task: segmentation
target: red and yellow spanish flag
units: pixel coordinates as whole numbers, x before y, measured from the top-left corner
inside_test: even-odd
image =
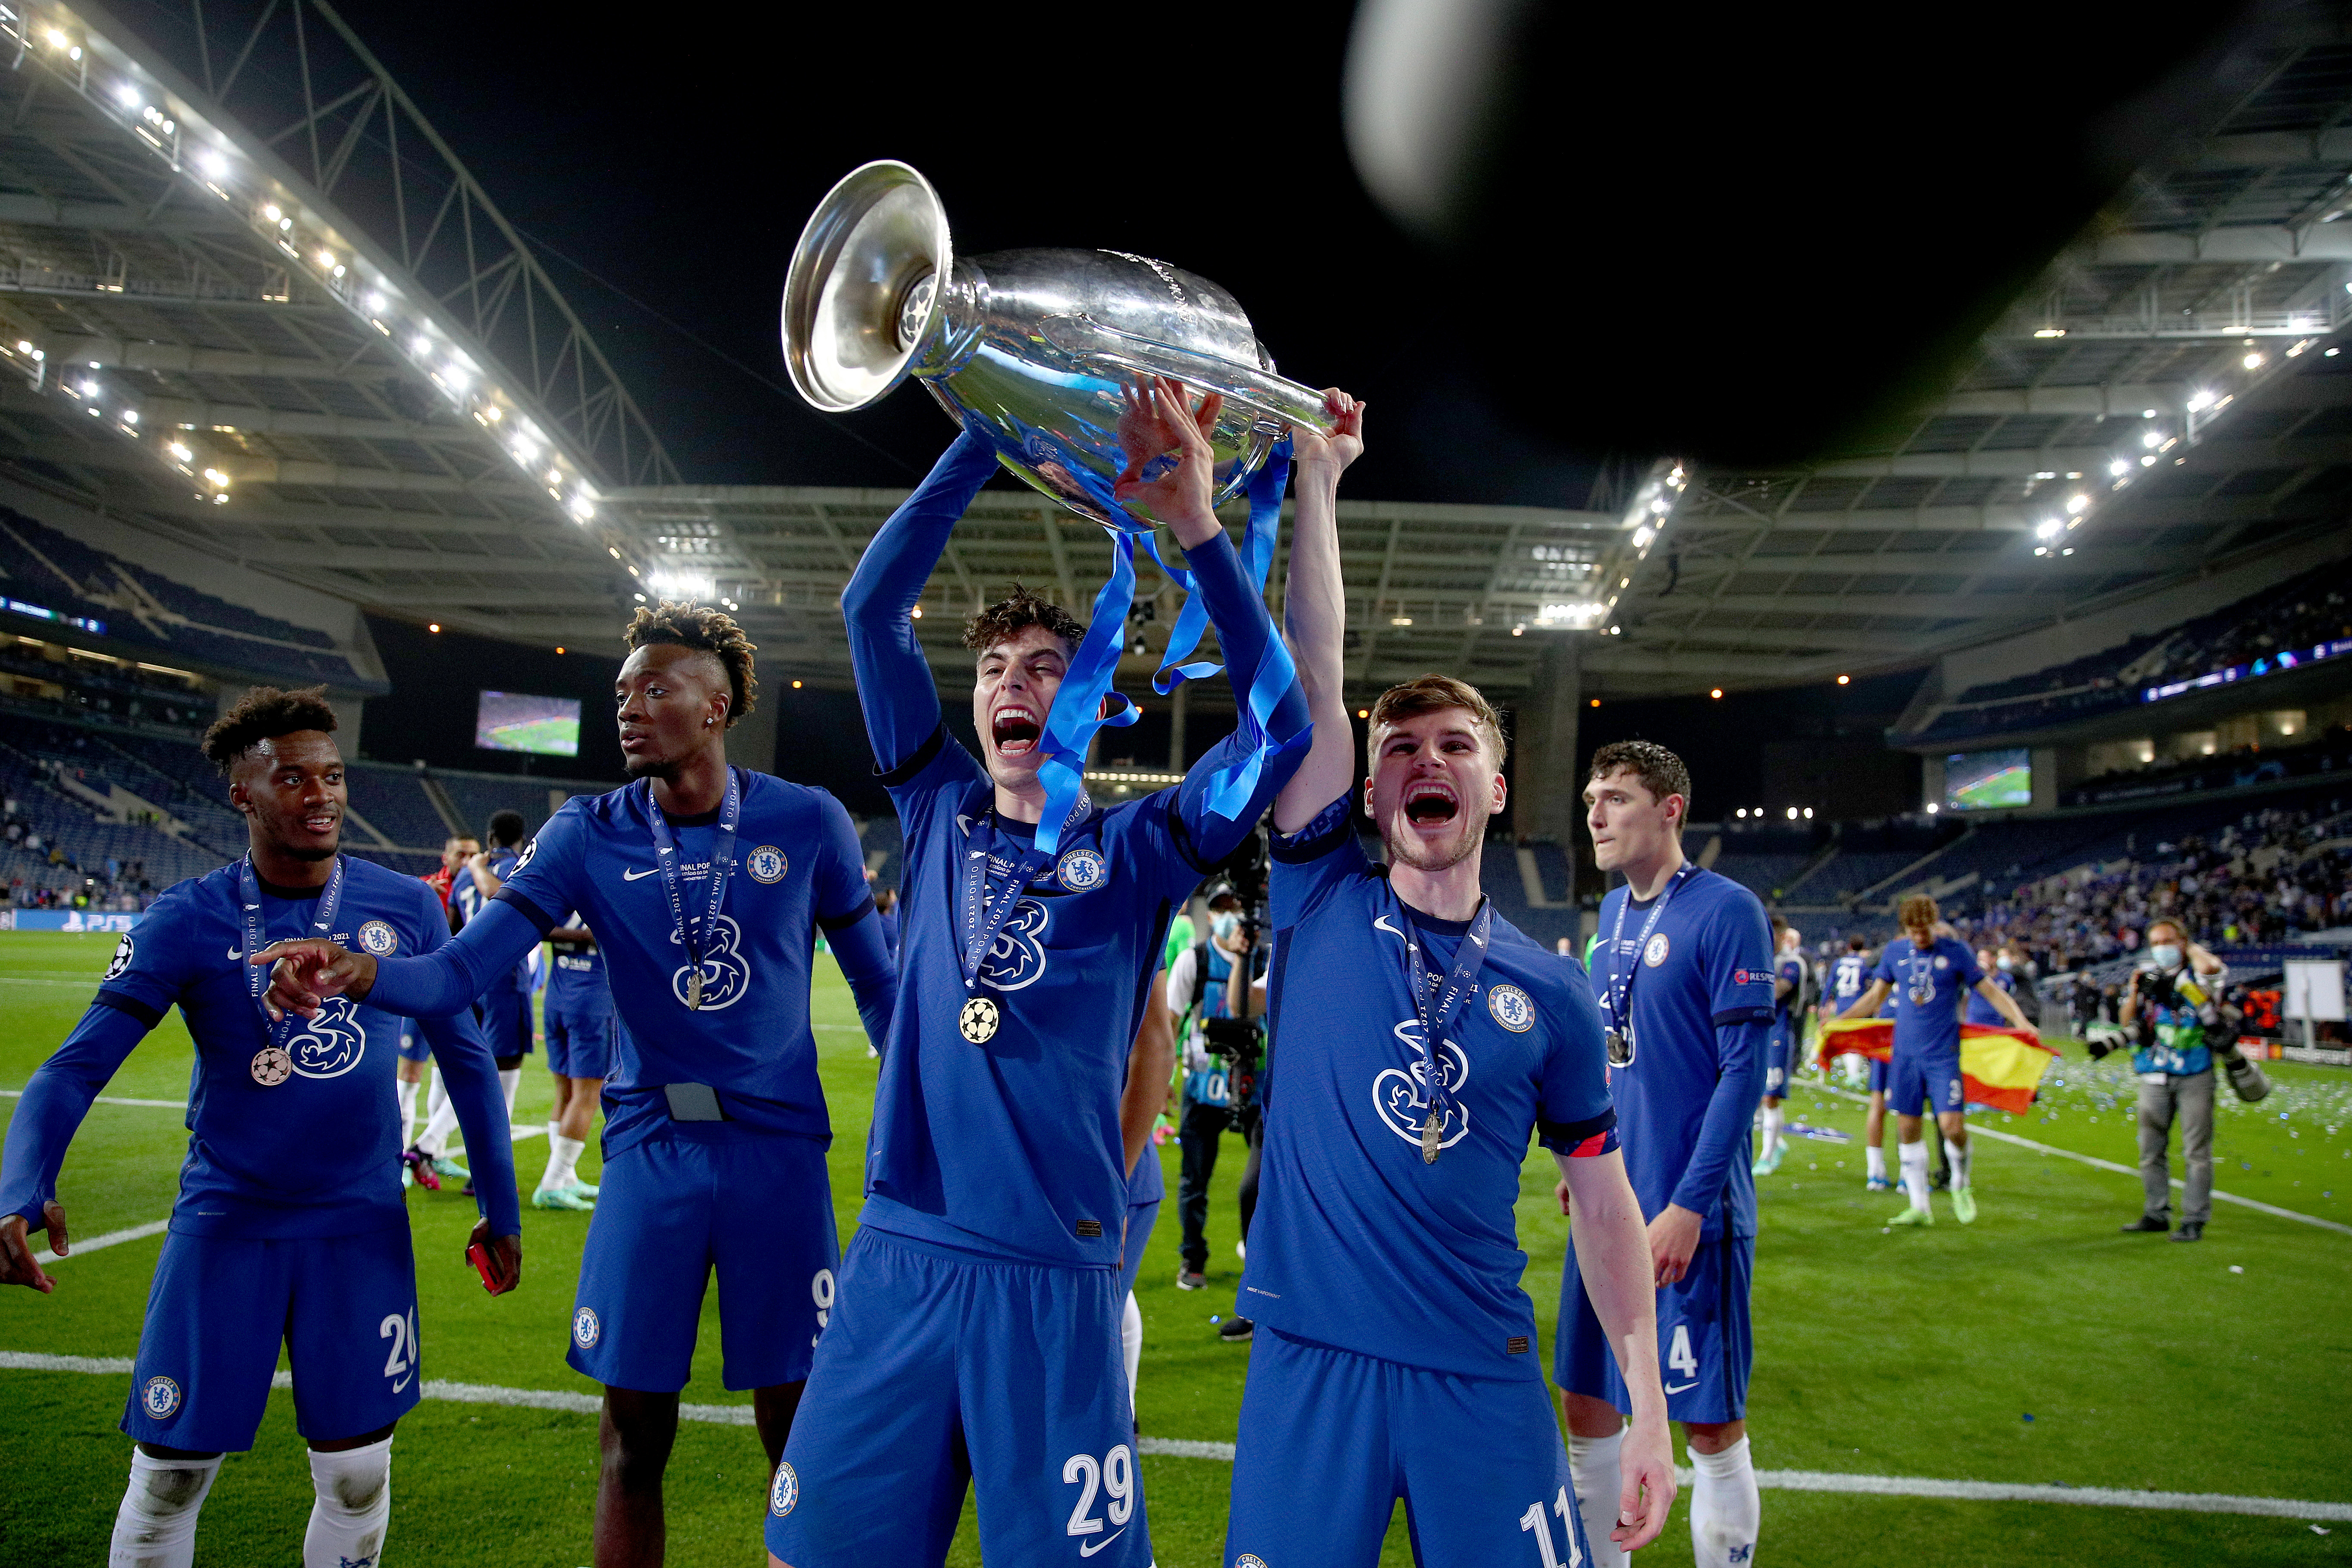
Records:
[[[1961,1025],[1960,1059],[1966,1100],[2020,1115],[2029,1110],[2041,1076],[2058,1053],[2035,1038],[2003,1026]],[[1824,1068],[1841,1055],[1858,1054],[1884,1062],[1891,1059],[1894,1036],[1893,1019],[1833,1019],[1822,1026],[1818,1057]]]

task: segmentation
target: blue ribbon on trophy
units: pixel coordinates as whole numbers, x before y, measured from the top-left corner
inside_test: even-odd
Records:
[[[1321,393],[1276,376],[1237,300],[1212,281],[1151,258],[1111,250],[1018,250],[970,259],[955,256],[942,203],[917,170],[882,160],[851,172],[817,206],[793,252],[782,310],[784,357],[796,388],[818,410],[840,413],[871,405],[909,376],[919,380],[957,423],[991,442],[1003,465],[1039,490],[1111,531],[1112,568],[1043,729],[1039,775],[1048,795],[1036,843],[1050,853],[1082,792],[1085,754],[1099,729],[1135,721],[1135,705],[1112,690],[1135,587],[1135,535],[1185,598],[1153,688],[1162,695],[1219,669],[1206,661],[1186,663],[1209,624],[1191,575],[1161,559],[1150,523],[1117,502],[1111,484],[1126,463],[1106,408],[1118,405],[1120,383],[1162,374],[1223,397],[1226,411],[1210,434],[1220,458],[1212,506],[1247,491],[1251,513],[1240,555],[1261,594],[1270,571],[1289,465],[1285,426],[1329,426]],[[1207,805],[1228,820],[1239,815],[1276,748],[1266,741],[1265,724],[1295,670],[1278,636],[1239,705],[1248,754],[1211,779]],[[1309,745],[1305,731],[1284,746]]]

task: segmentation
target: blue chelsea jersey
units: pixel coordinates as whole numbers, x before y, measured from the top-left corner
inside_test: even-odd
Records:
[[[687,1007],[691,960],[679,938],[654,849],[651,787],[646,783],[567,801],[527,847],[499,895],[546,931],[566,911],[576,911],[595,934],[618,1022],[605,1092],[607,1152],[623,1151],[669,1122],[664,1085],[694,1082],[716,1089],[727,1117],[757,1128],[830,1142],[830,1124],[818,1076],[808,1005],[814,945],[818,928],[854,924],[871,906],[855,829],[841,805],[825,792],[737,766],[741,812],[718,929],[704,943],[702,1007]],[[707,910],[717,812],[668,821],[677,843],[681,902],[692,919]]]
[[[967,856],[984,856],[993,893],[1034,847],[1034,826],[1003,820],[992,810],[992,787],[981,763],[941,727],[898,768],[885,774],[905,832],[899,986],[877,1096],[861,1224],[969,1254],[1060,1266],[1113,1268],[1120,1262],[1127,1183],[1118,1111],[1128,1060],[1172,912],[1277,790],[1289,770],[1268,768],[1236,819],[1213,818],[1205,800],[1207,774],[1248,754],[1230,736],[1194,765],[1183,784],[1088,814],[1061,835],[1058,857],[1032,880],[979,968],[979,990],[999,1009],[998,1031],[982,1042],[967,1039],[958,1023],[967,1000],[958,908]]]
[[[276,1239],[364,1234],[407,1224],[399,1179],[400,1126],[392,1092],[402,1020],[341,997],[330,999],[314,1020],[298,1021],[284,1042],[293,1072],[273,1087],[257,1080],[255,1059],[272,1041],[247,987],[238,861],[169,889],[118,949],[98,998],[152,1026],[171,1006],[179,1006],[196,1048],[186,1119],[191,1136],[171,1225],[174,1233]],[[264,885],[261,911],[268,942],[325,934],[340,944],[382,957],[429,952],[449,938],[437,896],[422,881],[348,856],[334,932],[312,931],[319,890],[288,898]],[[488,1048],[470,1017],[459,1015],[446,1026],[488,1060]]]
[[[453,875],[450,905],[457,911],[459,930],[479,914],[486,899],[469,866],[460,866]],[[515,848],[500,846],[488,850],[488,869],[502,881],[510,879],[522,856]],[[530,955],[527,953],[514,967],[506,986],[516,994],[529,995],[533,988]],[[500,988],[495,983],[490,989],[494,992]]]
[[[2010,1026],[2008,1021],[1991,1003],[1971,986],[1968,994],[1964,1023],[2003,1027]],[[2014,996],[2016,990],[2016,981],[2011,972],[1997,970],[1980,972],[2003,992]]]
[[[1654,1219],[1671,1201],[1694,1152],[1723,1067],[1717,1029],[1723,1025],[1769,1023],[1773,1016],[1771,936],[1764,908],[1752,891],[1712,871],[1693,868],[1680,875],[1646,941],[1641,935],[1654,905],[1633,901],[1623,884],[1605,895],[1600,913],[1591,980],[1605,1024],[1622,1032],[1632,1060],[1612,1067],[1609,1078],[1631,1181],[1646,1219]],[[1748,1158],[1736,1156],[1727,1163],[1725,1186],[1702,1211],[1703,1239],[1755,1235],[1755,1191]]]
[[[1958,1052],[1959,1045],[1959,994],[1983,977],[1973,953],[1964,943],[1948,937],[1935,939],[1927,948],[1916,948],[1908,937],[1899,937],[1886,944],[1872,978],[1890,984],[1895,1023],[1894,1049],[1898,1052],[1947,1055]]]
[[[1236,1311],[1283,1332],[1381,1359],[1469,1377],[1541,1380],[1532,1304],[1520,1285],[1527,1265],[1515,1224],[1530,1135],[1562,1155],[1603,1153],[1616,1147],[1600,1019],[1583,971],[1496,918],[1475,984],[1445,1033],[1440,1067],[1462,1118],[1442,1130],[1439,1159],[1426,1163],[1421,1141],[1427,1110],[1421,1015],[1413,1001],[1407,948],[1418,944],[1434,1003],[1471,924],[1423,915],[1403,903],[1354,835],[1352,794],[1275,847],[1269,890],[1276,941],[1268,998],[1282,1069],[1267,1096],[1260,1195]]]
[[[1777,982],[1786,982],[1790,987],[1786,994],[1776,994],[1774,1027],[1777,1032],[1792,1039],[1802,1025],[1799,1014],[1802,1005],[1805,975],[1805,961],[1801,954],[1788,953],[1778,958],[1775,964],[1776,994],[1778,990]]]
[[[1837,958],[1832,965],[1832,999],[1842,1009],[1861,995],[1867,984],[1870,966],[1864,953],[1850,952]]]
[[[610,1017],[614,1007],[600,948],[550,947],[552,960],[548,980],[544,1006],[548,1012],[579,1019]],[[567,927],[581,923],[577,911],[571,911],[556,924]]]

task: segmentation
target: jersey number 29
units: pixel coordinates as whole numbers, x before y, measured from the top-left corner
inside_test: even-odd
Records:
[[[1112,1447],[1099,1461],[1084,1452],[1071,1456],[1062,1468],[1063,1482],[1083,1488],[1068,1521],[1066,1534],[1076,1537],[1099,1534],[1106,1527],[1102,1518],[1092,1515],[1098,1490],[1108,1498],[1106,1510],[1111,1526],[1123,1528],[1131,1517],[1134,1505],[1134,1466],[1131,1447],[1124,1444]]]

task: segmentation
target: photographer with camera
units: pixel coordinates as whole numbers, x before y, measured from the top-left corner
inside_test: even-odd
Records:
[[[2217,957],[2189,941],[2181,926],[2161,918],[2147,927],[2145,963],[2134,973],[2119,1006],[2118,1021],[2126,1038],[2135,1043],[2134,1067],[2139,1077],[2137,1127],[2145,1203],[2144,1215],[2121,1227],[2126,1233],[2160,1233],[2169,1229],[2168,1140],[2173,1123],[2179,1122],[2186,1171],[2181,1222],[2170,1237],[2182,1243],[2199,1241],[2210,1212],[2216,1053],[2220,1055],[2238,1097],[2251,1103],[2269,1092],[2267,1079],[2235,1047],[2235,1009],[2226,1009],[2218,999],[2226,968]],[[2095,1060],[2116,1047],[2103,1039],[2088,1046]]]
[[[1237,1126],[1246,1139],[1255,1110],[1254,1080],[1258,1065],[1255,1026],[1235,1029],[1234,976],[1247,963],[1249,949],[1239,900],[1230,885],[1220,884],[1210,892],[1209,938],[1176,954],[1168,971],[1168,1010],[1182,1029],[1183,1082],[1179,1126],[1181,1163],[1179,1208],[1183,1230],[1178,1288],[1188,1290],[1203,1289],[1208,1251],[1205,1232],[1209,1189],[1225,1129]]]

